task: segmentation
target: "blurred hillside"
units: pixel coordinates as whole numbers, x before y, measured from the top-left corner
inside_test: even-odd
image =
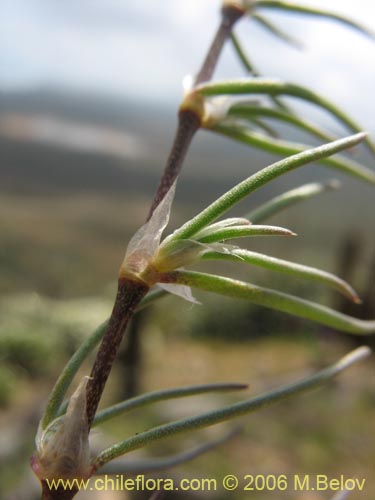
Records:
[[[0,228],[2,236],[0,267],[2,276],[1,292],[31,289],[48,295],[93,293],[113,280],[128,239],[144,219],[174,134],[175,110],[166,106],[145,104],[128,100],[112,100],[99,95],[68,93],[42,89],[29,93],[0,93],[0,185],[1,199]],[[272,240],[272,254],[298,257],[303,251],[304,262],[329,268],[335,265],[334,258],[340,239],[350,232],[365,233],[366,247],[370,249],[374,242],[374,232],[366,230],[373,224],[374,197],[370,187],[322,167],[310,166],[285,176],[266,188],[257,192],[236,211],[240,214],[266,199],[287,189],[311,180],[338,178],[343,180],[343,190],[328,194],[280,215],[275,223],[288,225],[299,234],[299,238],[286,242],[279,238]],[[238,181],[277,158],[256,151],[202,131],[194,141],[178,188],[175,214],[172,225],[197,211]],[[254,249],[268,249],[269,241],[262,239],[251,243]],[[283,129],[283,133],[289,135],[296,131]],[[297,135],[297,140],[306,142],[307,138]],[[318,242],[315,231],[321,235]],[[360,158],[370,164],[366,157]],[[367,253],[363,258],[366,265]]]
[[[41,89],[31,93],[0,93],[0,107],[2,111],[0,119],[1,190],[29,194],[65,193],[70,192],[127,193],[137,191],[151,195],[160,175],[174,132],[176,109],[158,104],[151,105],[129,100],[111,99],[103,96],[68,93]],[[222,177],[233,178],[249,159],[249,151],[240,153],[238,167],[232,156],[233,148],[216,141],[216,148],[212,150],[210,141],[200,140],[192,161],[186,170],[188,182],[181,194],[185,199],[198,198],[203,192],[197,192],[197,187],[203,184],[205,193],[222,188]],[[261,155],[255,152],[251,157],[252,169],[261,166]],[[69,125],[73,131],[69,136]],[[118,147],[121,140],[124,147]]]
[[[138,102],[113,100],[92,95],[66,94],[44,90],[27,94],[0,94],[0,309],[2,313],[0,324],[0,425],[8,431],[1,436],[0,477],[10,500],[39,495],[36,482],[27,467],[38,417],[54,379],[81,339],[110,313],[117,271],[130,235],[143,223],[174,132],[175,109]],[[203,296],[204,308],[194,308],[175,298],[166,299],[145,318],[142,335],[140,390],[221,379],[250,381],[253,393],[275,386],[280,377],[286,381],[319,368],[350,348],[349,344],[336,344],[334,335],[307,323],[243,303]],[[369,439],[370,383],[369,366],[363,366],[352,380],[348,377],[317,397],[313,395],[252,417],[243,438],[213,452],[212,467],[206,457],[180,469],[193,475],[203,472],[216,477],[229,473],[293,473],[297,471],[356,474],[368,476],[369,489],[373,487],[369,466],[373,452],[373,439]],[[370,187],[315,165],[290,174],[258,192],[237,209],[237,215],[287,189],[312,180],[339,178],[343,181],[343,190],[329,193],[276,216],[271,222],[289,227],[299,234],[298,238],[249,239],[251,249],[336,271],[348,234],[363,242],[352,282],[363,289],[374,247],[373,217],[374,197]],[[195,140],[178,188],[172,227],[198,211],[232,185],[275,159],[203,132]],[[226,398],[206,398],[204,402],[170,405],[127,418],[127,432],[134,432],[186,412],[196,412],[226,403]],[[302,296],[333,301],[332,294],[323,295],[322,290],[250,268],[241,270],[241,278],[291,291]],[[106,400],[115,401],[124,393],[124,368],[119,361]],[[123,436],[123,419],[109,428],[95,438],[110,442]],[[150,452],[158,455],[177,451],[180,445],[171,443]],[[339,422],[331,416],[337,411],[347,416]],[[230,267],[232,276],[239,272],[236,265]],[[194,438],[187,438],[188,447],[194,443]],[[310,499],[323,500],[318,494]]]
[[[174,106],[108,97],[98,94],[70,92],[45,87],[31,92],[0,93],[0,293],[7,299],[8,295],[29,292],[53,298],[100,296],[112,293],[119,265],[123,257],[127,242],[144,220],[173,138],[177,112]],[[349,240],[357,241],[358,250],[350,282],[361,291],[369,279],[375,244],[374,220],[375,200],[372,187],[334,171],[314,164],[281,177],[243,202],[233,213],[240,216],[269,198],[306,182],[336,178],[342,180],[342,190],[324,194],[272,218],[271,223],[288,227],[298,234],[297,238],[250,238],[246,244],[253,250],[318,267],[345,275],[347,269],[340,269],[344,250]],[[236,183],[278,158],[202,131],[194,140],[179,182],[171,224],[172,228],[184,221]],[[267,286],[277,286],[319,300],[323,290],[291,283],[282,277],[249,267],[241,271],[241,278]],[[308,143],[309,138],[286,126],[277,130],[284,136]],[[360,161],[371,166],[375,162],[360,150],[349,152]],[[229,267],[233,276],[240,271],[235,264]],[[332,131],[333,124],[327,121],[323,124]],[[338,135],[345,131],[335,130]]]
[[[186,72],[195,71],[214,31],[220,1],[161,2],[156,9],[149,0],[130,2],[41,2],[37,0],[7,0],[1,4],[0,90],[0,500],[40,499],[39,486],[28,465],[35,446],[34,437],[49,392],[65,363],[87,335],[111,313],[118,268],[131,235],[143,223],[173,138],[181,81]],[[247,394],[213,395],[163,403],[117,419],[93,433],[93,450],[100,450],[115,441],[176,418],[219,407],[230,402],[252,396],[319,370],[367,339],[350,338],[310,322],[234,300],[196,292],[204,307],[193,306],[175,297],[166,297],[137,317],[122,346],[101,405],[107,406],[129,396],[131,380],[133,393],[190,384],[225,381],[250,383]],[[373,413],[373,360],[367,360],[321,390],[243,418],[243,435],[195,461],[165,473],[172,477],[223,477],[227,474],[322,474],[366,478],[366,499],[375,491]],[[366,299],[364,306],[352,305],[324,288],[251,267],[228,264],[228,273],[254,283],[288,291],[359,316],[375,316],[371,280],[375,245],[373,188],[315,164],[284,176],[245,200],[234,213],[239,216],[275,195],[306,182],[339,178],[343,189],[325,194],[282,213],[269,222],[295,230],[298,238],[254,238],[247,241],[248,248],[336,272],[349,280]],[[371,103],[374,73],[372,41],[328,21],[276,14],[272,20],[304,42],[304,52],[286,47],[247,19],[238,32],[251,56],[256,42],[254,65],[263,73],[308,86],[342,106],[374,131]],[[277,159],[203,131],[194,139],[177,190],[171,228],[190,217],[237,182]],[[127,459],[161,457],[191,448],[222,433],[221,426],[135,452]],[[369,24],[375,5],[367,0],[359,5],[332,0],[330,6]],[[241,71],[229,47],[225,48],[217,77],[232,77]],[[243,492],[195,493],[192,499],[241,500]],[[326,114],[313,111],[312,117],[332,134],[346,135]],[[300,492],[264,492],[258,494],[259,499],[298,499]],[[133,495],[91,492],[82,498],[136,500]],[[285,136],[307,144],[310,139],[291,128],[274,127]],[[360,149],[348,153],[371,167],[375,162]],[[329,492],[306,492],[303,500],[328,500]],[[87,359],[77,377],[90,372],[94,355]],[[310,116],[311,107],[301,107],[303,116]],[[355,491],[350,500],[361,500],[363,495]],[[222,262],[219,271],[228,274]],[[212,262],[204,267],[217,270]]]

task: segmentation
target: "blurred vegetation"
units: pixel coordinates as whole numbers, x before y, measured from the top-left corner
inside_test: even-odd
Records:
[[[34,481],[24,460],[32,453],[35,430],[45,399],[61,368],[83,338],[108,316],[112,305],[118,266],[123,257],[126,242],[143,221],[166,149],[161,137],[160,110],[148,110],[147,121],[141,111],[126,103],[123,109],[90,102],[85,106],[91,120],[115,123],[119,128],[131,125],[152,148],[150,158],[134,162],[26,144],[0,138],[1,165],[0,170],[0,419],[0,480],[6,500],[31,498]],[[148,312],[142,322],[140,391],[195,383],[225,381],[249,382],[252,395],[313,371],[336,359],[348,349],[350,340],[294,318],[233,300],[197,295],[206,307],[190,306],[174,298],[166,298]],[[228,474],[266,474],[323,473],[334,476],[342,474],[367,478],[369,491],[375,490],[373,471],[375,440],[369,416],[373,410],[371,362],[357,367],[330,387],[244,419],[245,435],[210,454],[169,473],[179,477],[183,475],[219,477]],[[300,236],[284,242],[280,239],[251,241],[249,248],[334,271],[338,269],[347,231],[356,226],[371,228],[373,223],[373,191],[346,178],[342,192],[331,193],[271,221],[296,231]],[[262,157],[235,146],[236,156],[228,142],[200,137],[191,150],[182,189],[177,192],[177,207],[172,226],[193,214],[239,179],[268,163],[270,155]],[[95,436],[98,449],[118,438],[143,430],[153,424],[221,405],[228,397],[216,396],[191,399],[184,404],[164,403],[117,420],[106,428],[105,434]],[[83,98],[68,104],[69,100],[35,97],[33,107],[26,98],[11,101],[8,110],[32,111],[38,109],[82,117]],[[375,241],[375,233],[367,230],[351,281],[360,291],[365,290]],[[254,195],[254,203],[258,203],[292,186],[317,178],[330,178],[324,169],[297,172],[268,190]],[[272,284],[301,296],[337,304],[337,297],[282,276],[273,275]],[[158,456],[192,446],[201,440],[201,436],[215,435],[215,429],[149,449],[149,453]],[[126,390],[120,359],[103,403],[115,402]],[[250,267],[246,272],[249,280],[265,286],[270,285],[270,274]],[[162,115],[161,124],[170,127],[170,116]],[[211,498],[243,498],[232,493]],[[289,492],[277,494],[279,499],[294,498]],[[321,500],[322,496],[311,494],[309,500]],[[277,498],[266,492],[258,498]],[[27,491],[16,497],[10,491]],[[240,272],[231,264],[231,275]],[[362,310],[358,307],[352,313],[360,315]]]
[[[5,430],[0,457],[0,482],[9,493],[5,500],[19,500],[9,491],[30,490],[34,480],[28,473],[24,458],[32,453],[35,428],[45,399],[61,368],[83,337],[109,315],[115,289],[114,280],[127,238],[144,217],[145,197],[73,193],[64,195],[23,195],[3,196],[1,200],[0,227],[2,238],[0,264],[2,279],[0,289],[0,425]],[[257,393],[322,367],[347,349],[343,336],[323,331],[310,323],[241,302],[196,294],[206,307],[190,306],[175,298],[165,298],[148,312],[142,322],[141,373],[138,390],[142,391],[187,384],[221,381],[249,381],[251,393]],[[183,468],[174,469],[170,474],[219,477],[229,473],[321,473],[366,476],[371,487],[374,444],[369,415],[372,410],[371,391],[371,367],[367,364],[337,382],[334,387],[279,406],[248,418],[244,437],[227,444],[223,454],[221,448]],[[323,247],[320,254],[321,238],[318,242],[312,228],[306,236],[303,209],[296,214],[280,214],[281,225],[290,225],[300,233],[301,245],[295,238],[285,243],[273,240],[271,251],[266,240],[251,241],[250,248],[336,270],[339,265],[339,251],[328,259],[331,249]],[[98,439],[98,449],[124,435],[124,424],[128,434],[142,430],[153,424],[221,405],[227,400],[223,396],[208,397],[191,399],[184,404],[167,403],[116,420]],[[273,274],[272,285],[309,298],[334,303],[339,297],[325,293],[320,287],[307,288],[302,282]],[[111,385],[105,396],[105,402],[115,402],[127,389],[122,377],[124,372],[119,360]],[[158,456],[192,446],[200,439],[200,435],[150,448],[149,453]],[[363,244],[361,257],[351,281],[361,289],[366,283],[366,266],[371,256],[371,242],[368,248]],[[249,279],[266,286],[271,284],[269,273],[250,267],[246,272]],[[191,204],[180,204],[174,222],[195,211]],[[308,224],[320,232],[319,211]],[[338,231],[327,247],[337,244],[345,234]],[[229,264],[232,275],[238,272],[235,264]],[[237,498],[232,494],[213,498]],[[274,498],[265,492],[260,498]],[[291,498],[280,493],[278,499]],[[320,209],[328,202],[322,198]]]
[[[162,388],[206,382],[228,381],[249,383],[249,391],[235,395],[208,395],[191,398],[182,403],[173,401],[161,403],[116,419],[104,426],[104,431],[95,433],[94,446],[99,449],[119,438],[141,431],[153,425],[210,409],[251,394],[255,394],[315,371],[331,362],[349,349],[349,344],[333,332],[308,333],[306,325],[300,324],[298,330],[288,328],[280,315],[269,315],[264,326],[265,336],[254,330],[246,307],[229,300],[217,302],[208,298],[205,308],[190,305],[170,296],[162,300],[148,312],[141,325],[142,370],[139,383],[141,392]],[[368,492],[375,487],[372,466],[374,458],[375,440],[370,415],[373,409],[372,359],[353,369],[323,389],[241,419],[244,429],[242,436],[224,445],[208,455],[166,473],[167,477],[220,477],[226,474],[267,474],[324,473],[334,477],[340,474],[367,478]],[[2,428],[8,430],[12,445],[10,449],[5,443],[0,454],[0,480],[6,491],[18,491],[25,482],[30,492],[33,479],[28,474],[24,457],[31,455],[36,422],[46,397],[61,367],[82,337],[108,314],[111,303],[107,297],[85,299],[55,300],[22,294],[1,301],[2,322],[1,327],[1,361],[0,380],[3,397],[0,418]],[[220,430],[215,427],[193,436],[188,435],[136,453],[128,457],[160,456],[197,445],[203,439],[216,436]],[[105,395],[104,405],[117,401],[125,385],[121,364],[117,362],[113,378]],[[242,499],[241,494],[218,494],[213,499]],[[279,499],[298,498],[297,492],[278,492]],[[277,498],[270,492],[260,492],[258,498]],[[323,500],[325,496],[313,495],[309,498]],[[221,322],[214,321],[220,309]],[[166,308],[174,313],[167,318]],[[353,500],[359,499],[360,495],[352,494]],[[270,335],[273,329],[277,330],[277,335]],[[9,495],[6,499],[20,498]]]

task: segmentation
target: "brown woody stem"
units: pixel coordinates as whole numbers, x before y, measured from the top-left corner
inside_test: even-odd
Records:
[[[99,402],[127,325],[141,299],[147,294],[149,287],[144,283],[120,277],[116,299],[109,323],[96,357],[87,387],[87,413],[89,428],[91,427]],[[179,112],[178,119],[178,127],[171,151],[162,177],[149,212],[148,219],[168,191],[179,174],[188,149],[194,136],[200,125],[200,118],[194,110],[181,108]],[[196,79],[196,85],[211,78],[223,46],[231,31],[234,24],[244,13],[233,7],[224,7],[222,11],[222,20],[216,35]]]
[[[137,306],[149,290],[149,286],[143,282],[132,280],[128,278],[120,278],[118,284],[118,289],[117,294],[112,312],[107,329],[104,335],[95,360],[87,387],[87,415],[89,428],[91,427],[100,399],[127,325],[134,313]]]
[[[78,492],[78,488],[67,489],[66,487],[61,486],[54,488],[50,488],[44,479],[41,484],[42,484],[42,495],[41,500],[72,500]]]
[[[180,110],[178,117],[178,125],[173,145],[169,156],[161,179],[152,203],[147,220],[149,220],[153,212],[168,191],[179,174],[188,149],[194,136],[200,125],[200,118],[194,111],[188,110]]]
[[[90,429],[106,383],[126,328],[138,305],[149,290],[149,286],[143,282],[121,277],[118,283],[118,289],[112,313],[105,333],[97,353],[87,386],[87,409],[88,429]],[[164,172],[154,198],[147,220],[151,217],[153,212],[168,191],[179,174],[188,149],[194,136],[201,124],[201,117],[193,109],[183,108],[179,110],[177,131],[173,144]],[[195,81],[195,85],[211,79],[221,51],[226,40],[230,34],[233,26],[237,20],[241,18],[243,12],[232,6],[222,8],[222,19],[218,30]],[[77,489],[68,490],[61,488],[51,490],[45,480],[42,480],[42,500],[72,500],[77,493]]]
[[[233,6],[222,8],[222,13],[221,22],[205,59],[195,81],[195,85],[198,85],[211,79],[217,64],[221,52],[225,42],[230,35],[234,25],[244,14],[243,11]]]
[[[149,220],[153,212],[168,191],[179,174],[188,149],[194,136],[201,124],[201,120],[197,113],[192,110],[182,108],[179,112],[178,119],[178,126],[173,145],[162,176],[150,209],[147,220]],[[221,51],[226,40],[230,35],[234,25],[242,16],[244,12],[234,7],[224,7],[222,10],[222,16],[220,25],[208,51],[207,55],[199,71],[195,81],[195,85],[211,79],[219,58]]]

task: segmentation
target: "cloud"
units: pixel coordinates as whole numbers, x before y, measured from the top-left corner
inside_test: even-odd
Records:
[[[151,154],[146,149],[141,139],[133,134],[110,127],[95,125],[89,123],[73,121],[41,114],[27,115],[16,113],[10,113],[0,116],[0,136],[23,142],[31,142],[54,145],[64,149],[109,155],[127,159],[143,159]]]
[[[182,92],[182,79],[187,73],[197,71],[218,22],[219,0],[190,0],[186,1],[166,0],[159,2],[152,0],[63,0],[2,0],[0,10],[0,88],[13,88],[49,85],[156,100],[172,99],[177,102]],[[305,52],[299,52],[275,41],[251,22],[245,20],[237,29],[259,68],[267,75],[275,75],[310,86],[343,104],[349,101],[349,108],[356,110],[375,126],[366,103],[371,96],[375,65],[368,63],[375,58],[373,45],[363,37],[332,23],[314,19],[306,20],[299,16],[289,16],[274,12],[270,17],[285,29],[300,37],[306,47]],[[330,7],[348,14],[365,23],[375,14],[375,1],[361,0],[361,10],[350,0],[330,0]],[[227,77],[243,73],[228,47],[224,52],[218,76]],[[326,6],[326,0],[314,0],[314,4]]]
[[[176,1],[164,0],[156,10],[154,1],[142,0],[127,2],[112,0],[106,2],[91,0],[57,2],[49,0],[3,0],[0,15],[1,42],[0,47],[0,86],[12,87],[45,84],[85,88],[112,93],[150,95],[154,94],[156,98],[180,91],[180,83],[188,68],[196,67],[197,63],[193,54],[201,48],[201,42],[191,35],[192,26],[203,31],[208,8],[199,9],[199,0],[190,0],[176,7]],[[212,10],[213,4],[209,1],[208,5]]]

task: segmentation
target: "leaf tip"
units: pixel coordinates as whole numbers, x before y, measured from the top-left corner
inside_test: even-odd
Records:
[[[344,364],[348,363],[349,365],[356,362],[369,357],[372,355],[372,351],[370,347],[368,346],[361,346],[348,354],[348,355],[343,358],[342,359],[342,363]]]
[[[234,384],[235,388],[239,390],[245,390],[249,388],[249,384],[243,383],[238,383]]]

